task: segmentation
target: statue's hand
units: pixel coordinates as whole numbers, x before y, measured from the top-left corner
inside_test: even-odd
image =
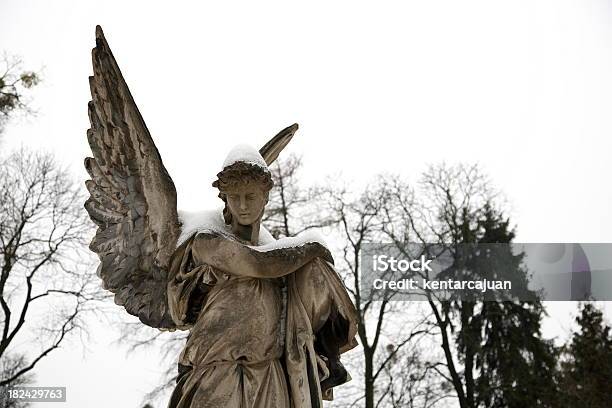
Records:
[[[306,244],[306,246],[309,256],[310,254],[313,258],[319,257],[328,262],[333,264],[334,262],[333,256],[332,256],[330,251],[325,246],[318,242],[311,242]]]
[[[325,380],[330,377],[330,373],[327,363],[328,359],[324,356],[317,354],[316,355],[316,360],[319,373],[319,381],[321,382]]]

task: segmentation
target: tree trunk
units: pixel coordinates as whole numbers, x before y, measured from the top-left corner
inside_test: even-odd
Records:
[[[374,408],[374,389],[373,366],[373,351],[364,348],[365,370],[365,374],[364,378],[365,384],[365,408]]]

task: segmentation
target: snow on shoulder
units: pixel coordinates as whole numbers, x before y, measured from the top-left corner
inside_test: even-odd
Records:
[[[223,217],[223,208],[216,208],[218,209],[195,212],[179,211],[178,213],[181,224],[181,233],[178,239],[177,247],[181,245],[193,235],[202,232],[213,232],[231,237],[233,235],[229,225],[225,224]],[[260,242],[264,245],[269,244],[275,241],[271,234],[261,225],[259,234]]]
[[[253,164],[263,168],[263,169],[268,170],[268,166],[258,150],[251,146],[246,144],[241,144],[236,146],[230,151],[225,160],[223,164],[223,169],[237,162],[243,162]]]
[[[193,234],[204,231],[213,231],[221,233],[229,233],[229,228],[224,222],[222,214],[222,209],[217,209],[215,210],[211,210],[196,212],[178,211],[179,219],[181,223],[181,232],[177,243],[177,247],[179,246],[192,236]]]
[[[196,212],[179,211],[179,219],[181,223],[181,233],[178,239],[177,248],[195,234],[203,232],[214,232],[229,237],[233,236],[230,226],[225,223],[222,214],[222,208],[218,209]],[[304,232],[295,237],[289,237],[276,240],[272,236],[262,225],[260,229],[259,237],[260,245],[254,245],[248,247],[261,252],[265,252],[277,249],[297,247],[308,243],[317,242],[327,248],[324,238],[318,233],[312,230]]]

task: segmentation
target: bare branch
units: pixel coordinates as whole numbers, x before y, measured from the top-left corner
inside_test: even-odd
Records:
[[[0,160],[0,304],[2,308],[3,327],[0,342],[0,358],[10,354],[19,336],[38,331],[45,332],[41,352],[23,357],[28,360],[20,369],[10,374],[0,372],[0,386],[14,382],[32,370],[40,360],[56,349],[71,331],[84,329],[79,322],[81,314],[89,311],[87,304],[104,298],[90,267],[91,263],[84,250],[90,232],[81,203],[80,189],[73,184],[69,175],[55,164],[50,156],[32,153],[22,150]],[[33,302],[48,302],[49,307],[48,322],[41,325],[29,324]],[[74,307],[67,311],[65,306],[73,303]],[[48,339],[53,339],[50,344],[43,343]]]

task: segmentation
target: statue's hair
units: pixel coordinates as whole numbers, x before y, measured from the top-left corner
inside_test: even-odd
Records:
[[[267,169],[255,164],[246,162],[238,161],[226,167],[217,174],[217,179],[212,184],[212,186],[219,189],[219,197],[224,201],[225,205],[223,212],[224,219],[226,224],[231,224],[232,217],[227,204],[226,192],[238,185],[247,182],[260,184],[266,194],[272,189],[274,183],[270,173]]]

